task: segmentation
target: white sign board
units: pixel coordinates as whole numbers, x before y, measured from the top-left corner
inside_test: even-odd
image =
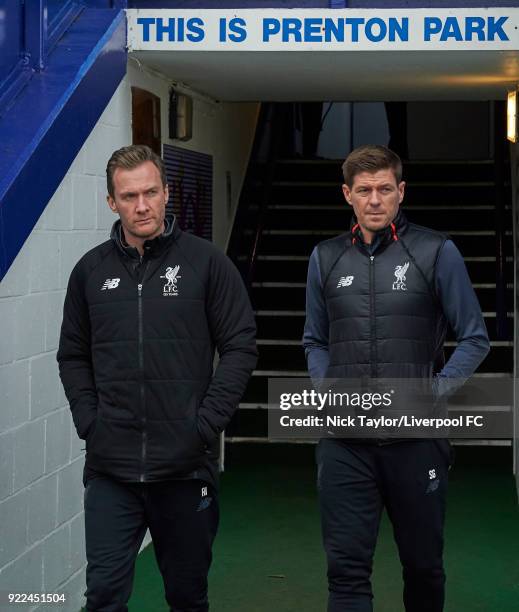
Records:
[[[420,9],[296,9],[290,10],[264,9],[222,10],[218,9],[190,10],[127,9],[128,27],[128,45],[130,51],[161,50],[246,51],[322,51],[439,50],[519,50],[519,8],[445,9],[424,8]]]

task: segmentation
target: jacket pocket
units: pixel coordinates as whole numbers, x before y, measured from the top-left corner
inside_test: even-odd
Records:
[[[87,458],[90,464],[103,471],[111,473],[126,473],[130,468],[134,469],[140,458],[142,439],[142,431],[135,422],[107,419],[98,415],[94,430],[88,440],[87,445]]]
[[[164,477],[178,475],[186,475],[202,466],[206,457],[206,446],[198,431],[196,416],[171,421],[151,421],[147,422],[148,442],[147,464],[150,472],[156,477]]]

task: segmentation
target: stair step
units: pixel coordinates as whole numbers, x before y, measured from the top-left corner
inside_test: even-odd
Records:
[[[284,311],[286,312],[295,312],[299,314],[285,315],[283,311],[279,310],[276,315],[260,314],[266,311],[260,311],[256,314],[257,334],[259,339],[265,338],[280,339],[285,338],[301,340],[303,333],[305,319],[305,315],[304,311]],[[494,311],[491,315],[484,312],[485,322],[490,339],[495,339],[496,333],[496,315]],[[513,313],[509,312],[507,318],[508,338],[512,339],[513,329]],[[454,339],[450,330],[447,338],[449,341]]]
[[[302,209],[295,211],[280,208],[269,209],[265,222],[265,229],[270,230],[305,230],[309,228],[313,230],[330,230],[330,228],[337,228],[334,233],[339,234],[348,230],[351,220],[351,207],[345,204],[342,208],[338,207],[324,209],[318,212],[314,209]],[[428,209],[419,209],[410,206],[404,209],[410,222],[437,230],[450,232],[457,231],[478,230],[484,227],[487,231],[495,229],[495,212],[493,208],[482,208],[471,210],[465,209],[443,210],[441,215],[432,206]],[[506,220],[511,223],[511,211],[507,211]]]
[[[469,181],[473,180],[480,181],[484,180],[491,181],[494,177],[494,160],[476,160],[466,161],[462,160],[442,161],[418,161],[403,162],[403,176],[405,181],[431,181],[439,179],[446,181]],[[315,179],[335,181],[338,185],[344,181],[341,167],[344,160],[287,160],[278,161],[275,170],[275,179],[297,180],[304,176],[307,180]]]
[[[253,377],[279,378],[280,377],[290,378],[309,377],[308,370],[254,370],[252,374]],[[477,372],[471,377],[476,378],[490,378],[488,379],[503,378],[510,379],[514,376],[512,372]]]
[[[404,199],[406,206],[412,207],[413,203],[420,204],[433,204],[441,200],[442,204],[456,204],[460,202],[472,202],[476,204],[486,204],[494,202],[496,189],[494,183],[487,181],[480,181],[476,183],[460,182],[438,184],[425,182],[419,183],[411,183],[407,185]],[[328,204],[344,204],[344,198],[340,184],[333,181],[277,181],[272,186],[270,198],[272,202],[311,204],[324,201]],[[505,186],[504,192],[508,200],[510,199],[510,186]],[[259,181],[257,189],[259,194],[262,185]]]
[[[268,398],[268,382],[269,378],[308,378],[309,376],[305,364],[303,369],[294,369],[292,370],[286,369],[286,365],[276,370],[259,369],[255,371],[253,376],[250,380],[242,400],[244,404],[266,403]],[[491,380],[500,379],[510,381],[514,373],[500,371],[496,367],[496,371],[484,372],[479,372],[473,376],[477,379],[487,379]],[[496,399],[496,404],[500,404],[503,402]],[[473,399],[477,404],[479,398]],[[445,352],[450,354],[453,350]],[[297,364],[300,366],[304,361]],[[487,401],[486,403],[492,403]]]
[[[305,310],[285,310],[283,309],[279,310],[263,309],[255,311],[256,317],[274,317],[283,316],[287,317],[298,316],[305,317]],[[486,318],[496,318],[496,311],[482,311],[483,316]],[[509,311],[507,314],[508,317],[513,318],[513,312]]]
[[[481,180],[475,180],[473,181],[406,181],[405,189],[425,188],[446,189],[461,187],[479,188],[484,187],[494,187],[496,183],[492,180],[483,181]],[[311,181],[298,179],[296,180],[281,180],[273,181],[272,185],[275,187],[304,187],[308,188],[312,187],[337,188],[337,181],[325,181],[319,180]]]
[[[301,339],[294,339],[284,338],[280,339],[266,338],[258,338],[256,342],[258,346],[276,346],[280,347],[291,346],[295,346],[302,347],[302,343]],[[513,340],[491,340],[490,343],[491,348],[494,347],[513,347]],[[447,340],[444,344],[445,347],[455,347],[457,344],[455,340]]]
[[[255,276],[256,282],[282,282],[288,279],[293,282],[297,282],[304,283],[307,277],[308,267],[308,258],[304,256],[279,256],[259,255],[255,268]],[[471,279],[477,279],[483,282],[495,282],[496,274],[496,258],[491,256],[483,257],[466,258],[466,263],[469,275]],[[513,261],[508,261],[505,266],[505,273],[507,278],[513,278]]]
[[[447,211],[495,211],[495,206],[491,204],[481,204],[477,205],[465,204],[459,204],[445,205],[436,203],[434,204],[412,204],[412,210],[437,212],[438,210]],[[285,211],[298,212],[304,210],[311,210],[315,212],[328,211],[343,211],[348,205],[344,201],[342,204],[276,204],[272,204],[268,207],[269,211]],[[259,207],[256,205],[251,205],[250,210],[257,212]],[[511,206],[505,206],[505,210],[511,211]],[[407,205],[404,210],[408,213]]]
[[[240,405],[240,409],[236,413],[226,429],[226,440],[238,437],[251,442],[258,441],[264,441],[275,442],[275,439],[268,439],[268,415],[265,404],[251,404],[249,408],[245,408]],[[463,444],[489,444],[489,441],[481,441],[470,439],[464,439]],[[494,412],[511,412],[512,406],[502,406],[503,410],[494,410]],[[496,440],[496,444],[509,444],[508,440]],[[295,444],[298,440],[291,440]],[[482,409],[481,412],[489,412]],[[484,408],[477,406],[477,409]],[[302,438],[299,442],[303,442]]]
[[[289,262],[306,262],[308,265],[309,255],[279,255],[271,254],[269,255],[260,255],[257,257],[257,261],[266,261]],[[493,256],[471,256],[463,258],[466,263],[479,262],[477,263],[487,262],[491,262],[495,263],[497,257]],[[513,263],[513,257],[509,256],[505,258],[507,263]],[[239,256],[237,260],[246,261],[249,259],[245,256]]]
[[[331,229],[326,230],[266,230],[261,238],[260,249],[260,254],[278,254],[305,255],[309,256],[315,246],[322,241],[340,234],[340,231]],[[448,233],[464,256],[491,256],[495,254],[495,232],[491,230],[486,230],[466,232],[449,230]],[[507,232],[505,238],[505,252],[509,253],[513,252],[511,232]],[[252,230],[245,230],[245,234],[252,238],[253,234]]]
[[[303,309],[305,305],[305,283],[266,282],[264,283],[253,283],[251,295],[253,305],[256,309],[299,310]],[[476,292],[482,310],[491,311],[496,310],[496,305],[495,284],[489,283],[482,284],[474,284]],[[506,292],[506,303],[508,312],[513,309],[513,291],[510,286]]]
[[[449,407],[449,411],[454,412],[454,411],[465,412],[476,410],[482,413],[510,413],[513,409],[513,405],[483,405],[475,404],[470,406],[455,406]],[[241,402],[239,408],[245,410],[269,410],[269,403],[247,402]]]
[[[299,439],[291,438],[290,440],[276,439],[272,439],[265,436],[262,437],[258,436],[231,436],[225,435],[225,442],[232,444],[234,443],[239,444],[247,443],[266,444],[315,445],[318,441],[307,439]],[[487,440],[472,439],[462,440],[451,438],[450,441],[453,446],[489,446],[512,447],[512,441],[507,439]]]
[[[266,236],[321,236],[325,239],[339,235],[345,232],[335,229],[326,228],[312,229],[289,229],[285,228],[275,229],[265,228],[262,233]],[[496,232],[492,229],[478,230],[467,230],[463,229],[449,228],[441,231],[453,237],[462,236],[485,237],[495,236]],[[245,230],[245,235],[255,235],[254,230]],[[505,236],[512,237],[512,231],[506,229]]]
[[[282,344],[277,343],[269,344],[259,341],[258,344],[259,358],[257,366],[258,370],[276,370],[278,369],[287,370],[287,364],[296,371],[300,371],[306,369],[306,362],[303,348],[300,341],[294,341],[290,344],[286,343]],[[513,343],[508,341],[499,341],[499,343],[494,345],[489,353],[479,368],[479,372],[500,372],[512,370],[513,364]],[[449,345],[445,347],[445,354],[447,359],[454,350],[454,346]]]
[[[306,282],[278,281],[263,281],[261,282],[253,282],[251,286],[258,288],[302,288],[306,287]],[[481,289],[496,289],[496,283],[473,283],[474,290]],[[513,283],[507,283],[507,289],[513,289]]]

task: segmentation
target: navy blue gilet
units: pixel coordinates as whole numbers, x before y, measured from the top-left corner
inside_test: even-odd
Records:
[[[444,366],[443,346],[447,327],[447,323],[435,291],[435,266],[446,235],[408,222],[401,210],[392,224],[379,232],[378,246],[372,255],[363,243],[359,227],[354,218],[349,232],[321,243],[318,247],[321,277],[329,321],[329,362],[326,378],[430,378]]]

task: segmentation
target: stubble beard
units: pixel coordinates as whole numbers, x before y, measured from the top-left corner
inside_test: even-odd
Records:
[[[154,224],[152,229],[148,229],[144,227],[142,229],[137,225],[135,225],[131,228],[124,228],[125,232],[129,233],[133,237],[140,240],[145,241],[156,237],[162,234],[165,228],[164,219],[158,225]]]

